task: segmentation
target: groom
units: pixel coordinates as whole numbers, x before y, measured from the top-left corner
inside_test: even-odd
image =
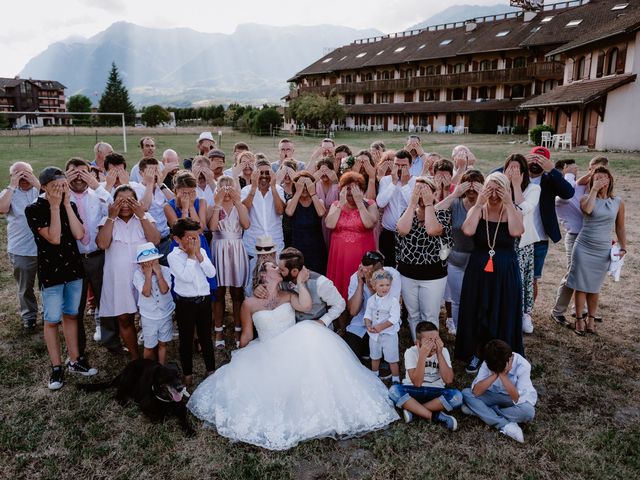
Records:
[[[312,298],[312,308],[307,312],[295,312],[297,322],[305,320],[314,320],[330,328],[333,321],[339,317],[346,307],[346,302],[329,278],[309,270],[309,278],[306,284]],[[304,257],[302,252],[294,248],[285,248],[280,254],[278,264],[283,280],[281,289],[296,292],[296,278],[304,266]],[[254,292],[255,297],[266,298],[266,289],[262,286],[258,286]]]

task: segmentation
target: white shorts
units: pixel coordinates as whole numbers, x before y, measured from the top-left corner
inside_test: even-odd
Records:
[[[399,360],[399,350],[398,337],[397,333],[389,334],[380,333],[375,339],[369,336],[369,340],[370,358],[373,360],[378,360],[384,357],[384,360],[390,363],[397,363]]]
[[[156,347],[159,341],[167,343],[173,340],[173,314],[171,314],[162,319],[150,319],[141,315],[140,321],[144,340],[144,348],[152,349]]]

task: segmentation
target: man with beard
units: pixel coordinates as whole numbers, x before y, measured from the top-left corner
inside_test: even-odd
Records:
[[[541,277],[545,259],[548,251],[549,239],[556,243],[562,238],[555,208],[555,201],[556,197],[567,200],[572,198],[574,194],[574,188],[563,176],[562,172],[554,168],[554,164],[551,160],[549,150],[544,147],[534,147],[527,157],[528,166],[531,183],[540,185],[541,190],[538,208],[534,210],[534,224],[538,235],[541,240],[534,244],[534,302],[538,292],[538,281]]]
[[[155,141],[152,137],[142,137],[139,143],[142,153],[142,158],[154,158],[156,146]],[[132,167],[130,175],[130,180],[141,184],[141,177],[139,169],[139,163]]]
[[[306,284],[312,298],[312,308],[307,312],[295,311],[296,321],[313,320],[330,328],[333,321],[337,319],[345,309],[346,303],[331,280],[313,271],[309,271],[309,278]],[[297,285],[296,280],[299,274],[304,268],[304,257],[302,252],[292,247],[287,247],[280,254],[278,263],[280,271],[284,281],[281,288],[288,291],[297,292]],[[267,291],[263,285],[259,285],[253,293],[257,298],[267,298]]]
[[[82,239],[77,240],[77,244],[85,274],[83,280],[79,307],[77,317],[79,354],[84,355],[86,344],[84,321],[84,316],[87,299],[87,292],[90,284],[95,300],[95,319],[96,329],[93,337],[95,341],[100,342],[110,350],[118,351],[122,349],[116,325],[107,321],[101,322],[99,315],[99,310],[103,276],[104,260],[104,251],[98,248],[96,244],[96,238],[100,221],[108,214],[108,207],[112,200],[111,194],[105,189],[89,171],[89,164],[81,158],[72,158],[67,161],[65,169],[72,202],[76,205],[80,219],[84,227],[84,235]]]

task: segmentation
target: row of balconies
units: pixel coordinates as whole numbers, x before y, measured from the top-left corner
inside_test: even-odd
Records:
[[[298,86],[298,93],[316,93],[327,94],[333,91],[337,93],[363,93],[377,91],[398,91],[422,88],[472,86],[480,86],[529,82],[537,79],[541,80],[548,79],[562,79],[564,72],[564,62],[534,62],[524,67],[496,70],[491,70],[411,77],[402,79],[382,80],[375,80],[317,86]]]

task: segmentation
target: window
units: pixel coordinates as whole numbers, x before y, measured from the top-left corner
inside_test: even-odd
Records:
[[[419,100],[420,102],[429,101],[434,101],[435,99],[435,95],[434,90],[428,89],[430,90],[421,90],[419,93]]]
[[[479,70],[482,71],[490,70],[491,68],[491,61],[489,60],[484,60],[482,61],[481,61],[479,66]]]
[[[454,73],[461,73],[465,71],[465,67],[464,64],[460,63],[456,64],[455,63],[453,70]]]
[[[511,96],[513,98],[524,98],[525,94],[525,89],[523,85],[515,85],[512,87]]]
[[[412,91],[408,91],[404,92],[404,102],[406,103],[410,103],[414,101],[414,92]]]
[[[580,19],[576,19],[578,20],[572,20],[566,24],[566,27],[575,27],[579,25],[584,20]]]
[[[424,48],[425,48],[426,44],[421,44],[418,48],[418,50],[420,50]]]
[[[396,48],[394,51],[394,53],[398,53],[403,51],[406,47],[404,46],[403,46]]]
[[[364,80],[367,81],[372,81],[373,79],[373,74],[370,72],[369,72],[364,75]]]
[[[541,21],[541,23],[547,23],[551,21],[554,17],[553,15],[545,17]]]
[[[440,46],[444,46],[449,45],[452,41],[452,39],[445,39],[440,42]]]
[[[489,98],[489,91],[488,87],[484,86],[483,87],[479,87],[478,92],[478,98],[482,99],[486,99]]]
[[[384,50],[379,51],[376,55],[378,56],[382,54],[383,52],[384,54]]]
[[[332,57],[330,57],[324,60],[323,61],[322,63],[327,63],[331,61],[332,59]]]
[[[390,75],[389,71],[385,71],[387,70],[380,72],[378,72],[377,78],[378,76],[378,80],[388,80],[390,79]]]
[[[461,88],[457,88],[453,90],[452,100],[464,100],[465,98],[465,89]]]
[[[378,93],[376,96],[376,103],[379,104],[393,103],[393,94],[386,92],[382,93]]]
[[[618,48],[613,48],[613,49],[609,51],[607,64],[606,75],[612,75],[616,73],[616,67],[618,56]]]
[[[625,9],[628,5],[628,3],[623,3],[619,4],[613,5],[615,6],[611,8],[612,11],[621,10]]]
[[[360,53],[357,55],[356,54],[356,58],[361,58],[367,55],[367,52],[364,52]]]
[[[584,56],[577,61],[576,66],[574,78],[574,80],[580,80],[584,78],[585,76],[585,67],[586,61]]]
[[[342,57],[337,61],[342,61],[346,59],[347,57],[346,55]]]
[[[554,81],[552,80],[546,80],[543,85],[543,93],[546,93],[552,90]]]
[[[365,93],[363,97],[363,103],[366,104],[372,104],[373,102],[373,94],[371,93]]]
[[[516,68],[525,67],[526,65],[526,58],[524,57],[516,57],[514,60],[513,67]]]
[[[348,105],[353,105],[357,102],[355,102],[355,98],[356,98],[354,94],[349,94],[345,95],[345,104]]]
[[[541,27],[539,26],[537,26],[531,29],[531,33],[535,33],[541,29]]]
[[[434,75],[435,70],[434,67],[435,66],[428,66],[426,69],[426,75]]]
[[[510,31],[508,30],[504,31],[501,31],[499,32],[494,36],[499,37],[504,37],[508,35]]]

